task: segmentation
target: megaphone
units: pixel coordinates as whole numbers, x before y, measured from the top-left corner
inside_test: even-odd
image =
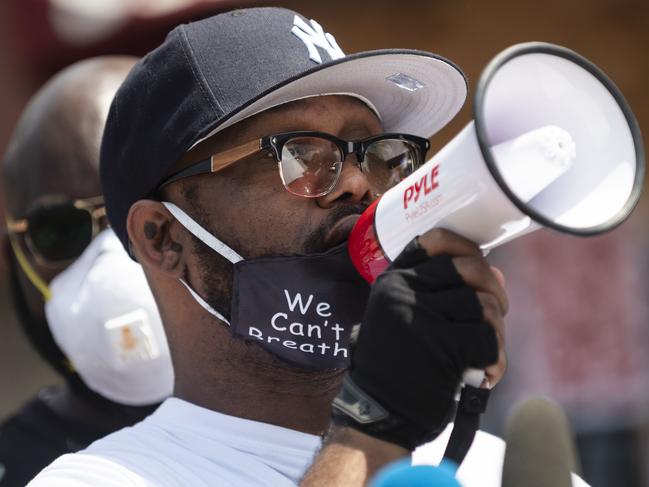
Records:
[[[449,229],[474,241],[485,251],[542,227],[580,236],[597,235],[612,229],[627,218],[639,199],[645,172],[644,151],[639,128],[631,109],[616,86],[597,66],[573,51],[553,44],[535,42],[515,45],[503,51],[490,62],[481,75],[474,99],[474,119],[435,156],[373,203],[361,216],[350,233],[348,247],[351,259],[362,276],[371,283],[397,257],[410,240],[434,227]],[[464,393],[457,408],[464,414],[458,415],[444,456],[460,464],[472,442],[479,423],[479,411],[474,411],[470,403],[479,393],[485,371],[470,369],[463,373]]]
[[[597,66],[573,51],[553,44],[535,42],[515,45],[498,54],[482,72],[474,99],[474,119],[435,156],[373,203],[362,215],[351,232],[348,244],[352,260],[361,274],[372,283],[413,238],[434,227],[446,228],[475,241],[485,251],[544,226],[565,233],[583,236],[596,235],[610,230],[626,219],[638,201],[644,178],[644,151],[639,128],[631,109],[616,86]]]

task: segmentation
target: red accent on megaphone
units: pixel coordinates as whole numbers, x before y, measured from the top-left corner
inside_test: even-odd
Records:
[[[374,226],[376,208],[380,199],[377,199],[364,211],[354,226],[350,234],[348,241],[348,250],[353,264],[364,279],[371,283],[388,267],[390,263],[385,254],[377,238]]]

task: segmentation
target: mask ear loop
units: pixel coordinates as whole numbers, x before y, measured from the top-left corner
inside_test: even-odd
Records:
[[[19,265],[32,285],[40,292],[46,302],[50,300],[52,296],[51,290],[48,285],[38,274],[30,263],[13,235],[9,232],[9,239],[11,247]]]
[[[225,323],[230,326],[229,320],[207,303],[197,292],[193,290],[185,280],[179,277],[179,280],[185,287],[191,295],[201,307],[214,316]]]
[[[244,260],[238,253],[214,236],[177,206],[170,202],[161,202],[179,223],[202,242],[216,252],[221,255],[234,264],[240,261]],[[179,280],[185,287],[198,304],[209,313],[230,326],[229,320],[207,303],[183,278]]]
[[[161,202],[180,224],[210,248],[221,255],[234,264],[245,259],[226,244],[218,239],[188,215],[184,211],[174,204],[169,202]]]

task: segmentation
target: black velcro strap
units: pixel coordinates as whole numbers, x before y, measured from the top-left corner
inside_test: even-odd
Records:
[[[476,432],[479,427],[480,414],[485,412],[490,392],[490,389],[477,388],[466,384],[462,389],[452,432],[444,454],[444,458],[449,459],[459,466],[464,459],[473,442]]]
[[[386,409],[353,382],[349,374],[345,374],[341,390],[333,402],[333,411],[332,422],[337,426],[350,427],[375,438],[398,445],[410,451],[414,450],[418,446],[431,440],[439,434],[440,430],[429,431],[392,413]],[[442,429],[447,423],[450,417],[443,422]]]
[[[485,388],[477,388],[466,384],[461,391],[460,399],[458,407],[458,412],[464,412],[472,414],[480,414],[485,413],[490,393],[490,390]]]
[[[389,415],[388,411],[377,402],[354,383],[348,374],[345,374],[340,392],[334,400],[333,405],[334,409],[350,417],[358,423],[363,424],[375,423],[387,419]]]

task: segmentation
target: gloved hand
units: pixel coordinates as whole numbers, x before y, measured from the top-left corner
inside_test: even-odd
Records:
[[[447,424],[454,410],[454,398],[464,370],[470,367],[482,369],[495,363],[498,369],[504,369],[504,354],[499,349],[501,344],[502,318],[508,305],[501,284],[474,244],[454,234],[441,230],[434,230],[410,243],[393,263],[376,281],[372,288],[352,359],[352,365],[340,395],[334,402],[334,421],[411,450],[438,435]]]

